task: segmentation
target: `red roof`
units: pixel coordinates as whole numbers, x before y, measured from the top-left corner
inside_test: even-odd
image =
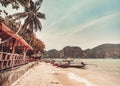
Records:
[[[0,23],[0,29],[8,35],[14,38],[20,42],[26,47],[30,50],[33,50],[33,48],[21,37],[17,34],[15,34],[12,30],[2,23]]]

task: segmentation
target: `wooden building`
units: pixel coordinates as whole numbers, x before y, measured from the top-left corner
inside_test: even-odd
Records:
[[[20,65],[25,64],[29,62],[29,58],[30,57],[26,56],[27,51],[29,50],[33,50],[33,48],[21,37],[17,34],[16,34],[12,31],[11,30],[11,29],[7,27],[7,26],[0,22],[0,70],[1,70],[13,67]]]

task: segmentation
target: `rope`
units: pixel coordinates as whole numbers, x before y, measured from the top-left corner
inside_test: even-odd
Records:
[[[96,64],[95,64],[84,64],[86,65],[90,65],[98,67],[97,66]]]

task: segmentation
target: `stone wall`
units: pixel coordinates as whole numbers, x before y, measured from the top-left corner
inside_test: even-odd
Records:
[[[18,68],[7,71],[1,72],[0,75],[0,86],[9,86],[19,78],[30,68],[34,66],[34,65],[37,63],[33,62],[22,66]]]

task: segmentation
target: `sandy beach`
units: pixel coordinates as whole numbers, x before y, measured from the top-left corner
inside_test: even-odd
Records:
[[[115,63],[114,65],[110,65],[111,61],[105,61],[99,60],[99,62],[96,61],[96,63],[92,60],[90,61],[84,60],[84,62],[89,63],[93,63],[93,61],[96,65],[97,63],[97,67],[93,66],[87,66],[87,68],[86,69],[70,68],[59,68],[55,67],[48,63],[40,62],[39,63],[39,64],[30,69],[19,79],[14,83],[10,86],[119,86],[120,84],[119,79],[120,81],[120,76],[119,72],[120,70],[119,61],[113,61],[111,62]],[[103,62],[104,64],[104,65],[100,63]],[[117,68],[116,66],[117,64]]]

